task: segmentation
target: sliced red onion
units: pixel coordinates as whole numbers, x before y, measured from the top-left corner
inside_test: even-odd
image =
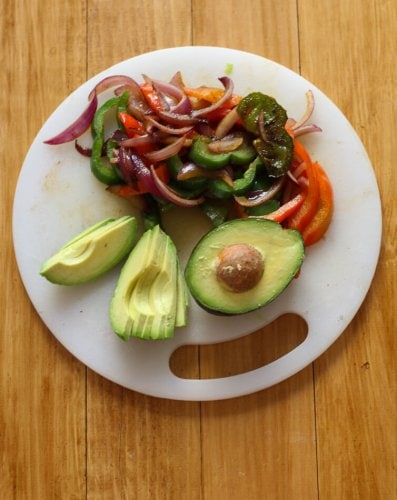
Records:
[[[76,141],[78,140],[75,140],[75,149],[82,155],[86,157],[91,157],[92,153],[92,148],[87,147],[83,146]]]
[[[159,122],[153,118],[148,116],[145,120],[148,123],[152,126],[168,134],[175,135],[183,135],[191,131],[193,127],[194,126],[189,126],[178,128],[176,128],[170,127]]]
[[[162,161],[171,157],[178,153],[184,145],[185,141],[185,136],[182,136],[175,141],[161,149],[151,152],[145,154],[146,158],[151,161],[156,162]]]
[[[225,103],[231,97],[233,92],[234,86],[232,79],[226,76],[219,78],[218,80],[224,85],[225,91],[223,95],[219,100],[207,107],[191,111],[192,116],[196,117],[205,115],[212,112],[217,109]]]
[[[133,185],[136,178],[135,172],[135,168],[131,160],[131,157],[128,152],[124,147],[120,147],[118,151],[118,155],[117,159],[121,174],[125,182],[130,185]]]
[[[97,108],[98,100],[95,92],[92,99],[86,108],[80,116],[73,123],[60,133],[48,140],[44,141],[45,144],[53,145],[57,145],[69,142],[79,137],[88,129],[91,124]]]
[[[176,105],[172,106],[171,105],[171,110],[173,113],[180,114],[188,114],[192,111],[192,107],[191,102],[189,98],[186,94],[183,94],[182,98],[180,100]]]
[[[233,196],[239,205],[246,207],[251,207],[259,205],[273,198],[281,189],[283,185],[285,177],[283,176],[275,181],[271,187],[266,191],[260,191],[256,193],[252,193],[251,196],[245,197],[247,196]]]
[[[234,136],[230,135],[218,140],[212,142],[208,144],[208,148],[211,152],[218,153],[225,153],[233,151],[239,147],[243,142],[243,137],[239,136]]]
[[[171,83],[166,82],[158,80],[152,80],[152,84],[155,89],[172,98],[176,101],[179,101],[182,97],[184,93],[183,92],[181,88]]]
[[[294,136],[297,137],[310,133],[318,132],[322,132],[322,129],[318,126],[314,124],[306,124],[308,125],[303,125],[295,129],[294,130]]]
[[[217,139],[221,139],[226,136],[236,123],[239,118],[236,106],[224,116],[218,124],[215,130],[215,136]]]
[[[153,195],[163,198],[162,192],[158,188],[155,182],[151,171],[145,164],[139,156],[134,153],[130,153],[129,157],[131,164],[132,171],[136,178],[141,182],[145,189],[147,191]]]
[[[177,180],[187,180],[198,177],[213,178],[222,179],[228,184],[232,186],[233,185],[233,181],[229,171],[226,168],[217,170],[210,170],[202,168],[191,162],[188,162],[182,166],[177,175]]]
[[[299,185],[299,183],[297,179],[291,171],[292,170],[288,170],[287,173],[288,176],[293,182],[294,183],[298,185]]]
[[[171,84],[182,89],[183,89],[185,85],[184,84],[182,75],[181,71],[177,71],[173,76],[170,81],[170,85]]]
[[[306,110],[304,114],[301,118],[301,119],[297,121],[292,125],[291,129],[294,131],[298,128],[305,124],[310,118],[313,112],[314,108],[314,96],[311,90],[310,90],[306,92],[307,105]]]
[[[205,198],[202,196],[198,198],[194,199],[187,199],[182,197],[161,180],[158,176],[153,165],[150,165],[150,171],[151,175],[156,187],[160,193],[161,197],[175,205],[186,208],[195,207],[199,205],[205,201]]]
[[[113,75],[103,79],[98,83],[96,85],[91,91],[88,97],[90,99],[93,97],[94,93],[99,94],[110,88],[120,85],[138,85],[132,78],[125,75]]]
[[[139,85],[135,81],[134,84],[128,84],[122,85],[118,87],[114,90],[115,95],[122,95],[126,90],[130,95],[127,106],[129,108],[136,108],[138,111],[140,117],[149,114],[153,113],[152,109],[149,105],[144,97]],[[131,114],[135,116],[132,112]]]
[[[119,142],[119,145],[123,147],[134,147],[139,146],[156,143],[157,141],[155,137],[153,135],[149,134],[144,134],[146,135],[141,135],[136,137],[130,138],[125,139]]]
[[[158,116],[163,119],[167,123],[172,125],[181,126],[185,126],[194,125],[200,122],[200,118],[196,117],[191,114],[182,114],[176,113],[172,111],[159,111]]]

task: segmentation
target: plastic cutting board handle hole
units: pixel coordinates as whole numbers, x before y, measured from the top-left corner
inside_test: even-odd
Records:
[[[170,369],[176,376],[187,379],[208,379],[226,377],[243,373],[262,367],[283,356],[294,349],[307,338],[308,328],[306,321],[297,314],[284,314],[262,329],[235,340],[216,344],[183,346],[175,350],[170,359]]]

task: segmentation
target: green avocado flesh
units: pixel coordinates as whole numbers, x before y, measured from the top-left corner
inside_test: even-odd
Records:
[[[136,337],[144,339],[164,339],[173,337],[175,328],[186,325],[187,318],[188,292],[179,263],[175,246],[171,238],[157,225],[145,232],[132,251],[122,269],[110,305],[110,320],[112,328],[122,339],[127,340],[132,337]]]
[[[124,216],[116,219],[110,218],[105,219],[90,227],[69,241],[42,265],[40,274],[52,283],[63,285],[76,285],[88,282],[102,275],[117,265],[131,250],[135,242],[137,233],[137,223],[135,218],[131,216]]]
[[[304,258],[304,247],[301,235],[298,231],[286,229],[276,222],[260,218],[249,218],[230,221],[222,224],[209,232],[198,242],[189,259],[185,271],[185,279],[192,295],[199,304],[210,312],[215,312],[232,315],[245,313],[259,308],[275,299],[287,286],[299,270]],[[262,266],[261,271],[257,273],[257,282],[251,287],[242,291],[231,290],[219,277],[220,264],[224,262],[223,257],[227,251],[237,247],[249,248],[249,255],[261,261]],[[236,259],[234,268],[243,280],[248,273],[244,266],[249,265]],[[228,266],[221,266],[223,270],[228,270]]]

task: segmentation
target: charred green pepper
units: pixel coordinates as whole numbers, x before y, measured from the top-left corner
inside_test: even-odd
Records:
[[[285,124],[288,118],[286,111],[274,98],[258,92],[253,92],[241,100],[237,107],[238,113],[243,122],[244,128],[257,136],[253,143],[253,145],[260,157],[270,177],[279,177],[285,174],[288,170],[291,164],[293,157],[294,144],[292,139],[285,129]]]

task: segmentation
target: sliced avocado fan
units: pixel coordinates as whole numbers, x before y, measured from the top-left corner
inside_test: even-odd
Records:
[[[175,328],[186,325],[187,316],[188,294],[183,275],[179,263],[176,248],[171,238],[157,225],[145,232],[131,252],[121,271],[110,305],[110,322],[115,333],[125,340],[135,337],[146,339],[164,339],[173,337]]]
[[[42,264],[40,274],[52,283],[63,285],[76,285],[88,282],[102,275],[114,267],[131,251],[136,239],[138,226],[135,218],[130,215],[117,218],[107,218],[90,227],[66,243],[51,257]]]

